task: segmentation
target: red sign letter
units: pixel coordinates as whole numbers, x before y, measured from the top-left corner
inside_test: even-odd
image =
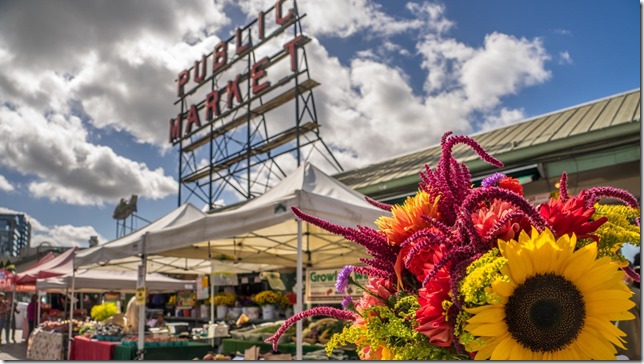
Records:
[[[264,57],[256,63],[251,66],[251,80],[252,90],[253,94],[257,94],[261,92],[268,87],[270,87],[270,83],[271,82],[267,81],[261,84],[258,84],[259,79],[266,76],[266,70],[261,67],[269,61],[269,57]]]
[[[214,90],[208,94],[205,101],[206,115],[206,120],[210,122],[213,118],[213,114],[217,118],[221,113],[219,103],[219,90]]]
[[[227,64],[227,42],[222,41],[214,47],[213,54],[213,74],[215,74],[219,69]]]
[[[286,16],[282,17],[282,4],[284,0],[277,0],[276,3],[275,8],[276,22],[278,25],[282,25],[287,22],[290,21],[293,16],[293,10],[292,8],[288,10],[288,12]]]
[[[187,119],[187,123],[185,129],[185,136],[187,136],[191,134],[192,130],[192,125],[196,123],[197,127],[201,127],[201,125],[197,108],[194,104],[189,107],[190,108]]]
[[[188,83],[190,75],[189,71],[188,70],[184,70],[179,73],[177,81],[178,85],[178,96],[183,96],[184,94],[184,85]]]
[[[229,109],[232,109],[232,104],[233,96],[236,96],[235,97],[240,104],[243,101],[241,95],[239,88],[239,80],[241,79],[242,75],[238,74],[240,75],[237,75],[234,81],[228,81],[226,89],[227,95],[228,93],[227,101],[227,105]]]
[[[249,47],[248,43],[243,45],[241,44],[242,40],[242,32],[241,28],[237,28],[236,33],[236,38],[235,36],[236,42],[236,54],[239,55],[246,51]]]
[[[258,38],[260,41],[265,39],[265,13],[261,10],[258,15]]]
[[[193,80],[198,84],[202,82],[205,78],[206,74],[206,55],[202,55],[201,67],[201,71],[199,68],[200,61],[195,61],[194,66],[194,76]]]
[[[304,37],[300,35],[296,37],[292,40],[284,45],[284,49],[288,51],[290,56],[291,62],[291,69],[294,73],[297,69],[297,57],[296,46],[298,46],[300,41],[304,40]]]
[[[174,119],[170,119],[169,140],[172,143],[181,137],[180,133],[181,123],[181,114],[178,114],[176,118]]]

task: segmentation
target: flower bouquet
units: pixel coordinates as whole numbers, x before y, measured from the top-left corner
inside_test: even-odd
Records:
[[[235,304],[236,298],[235,294],[227,292],[220,292],[213,296],[213,303],[216,305],[222,305],[231,307]]]
[[[574,196],[569,195],[566,174],[561,175],[559,195],[536,208],[524,198],[522,187],[516,179],[497,173],[485,178],[479,187],[473,187],[468,167],[452,158],[452,149],[457,143],[469,146],[485,161],[498,167],[503,165],[471,138],[446,133],[441,140],[442,154],[435,169],[425,166],[417,194],[400,205],[388,205],[367,198],[372,204],[388,212],[376,221],[377,229],[365,227],[350,228],[332,224],[293,208],[297,217],[364,246],[372,257],[360,259],[364,266],[346,266],[338,276],[336,287],[342,293],[353,283],[351,272],[369,275],[363,296],[355,301],[346,296],[342,309],[318,307],[295,314],[268,341],[275,347],[281,334],[295,322],[307,317],[324,315],[353,322],[327,342],[327,355],[340,345],[354,344],[361,359],[441,360],[467,359],[518,360],[615,360],[616,347],[625,347],[624,333],[612,323],[635,318],[628,310],[635,305],[630,299],[632,293],[623,282],[625,274],[639,282],[639,275],[630,268],[620,249],[623,243],[639,244],[639,202],[626,191],[608,187],[589,188]],[[599,204],[601,198],[619,199],[624,205]]]
[[[274,305],[279,304],[283,296],[281,292],[274,291],[270,290],[264,290],[255,295],[251,300],[261,306],[268,305]]]

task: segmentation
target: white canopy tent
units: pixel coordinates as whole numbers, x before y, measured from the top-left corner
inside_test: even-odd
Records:
[[[102,251],[91,251],[78,253],[74,262],[77,267],[125,257],[128,252],[130,256],[137,254],[198,259],[209,257],[243,263],[268,263],[297,268],[297,279],[296,290],[298,298],[295,308],[296,314],[302,310],[303,274],[304,263],[310,267],[334,267],[357,263],[359,257],[365,256],[363,248],[343,238],[296,219],[290,207],[297,207],[305,212],[333,223],[352,227],[358,225],[375,227],[374,221],[385,213],[368,203],[363,195],[349,188],[326,174],[309,163],[305,163],[265,194],[235,209],[215,213],[183,223],[148,232],[141,245],[119,245],[117,250],[108,247],[111,243],[105,244]],[[297,360],[302,358],[302,331],[301,322],[297,323]]]
[[[135,292],[137,281],[137,271],[107,271],[87,270],[85,271],[77,272],[73,278],[76,292],[96,292],[117,290],[128,292]],[[196,286],[195,282],[191,281],[174,279],[159,273],[148,273],[146,277],[146,286],[148,290],[157,292],[185,290],[194,290]],[[54,290],[65,290],[72,287],[72,274],[68,274],[58,277],[43,279],[39,279],[36,283],[37,290],[47,291]]]
[[[94,263],[107,262],[115,259],[131,257],[139,255],[143,253],[142,248],[146,234],[166,228],[171,228],[202,219],[207,215],[190,203],[187,203],[172,211],[159,219],[144,227],[120,238],[111,241],[92,248],[79,251],[74,258],[74,267],[77,268],[85,265],[86,257],[92,257],[88,263]]]

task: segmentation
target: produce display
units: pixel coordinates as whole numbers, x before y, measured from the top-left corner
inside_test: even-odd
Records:
[[[57,321],[46,321],[42,322],[39,326],[43,331],[56,332],[62,333],[64,332],[68,332],[69,328],[69,320],[59,320]],[[76,320],[72,320],[72,329],[75,333],[80,330],[83,321]]]
[[[224,355],[222,354],[218,354],[208,353],[202,358],[196,357],[192,359],[195,360],[231,360],[233,359],[229,356]]]
[[[183,346],[188,346],[188,340],[184,338],[168,337],[157,337],[159,338],[145,337],[144,340],[144,347],[160,347]],[[128,346],[138,346],[138,336],[129,336],[122,339],[122,344]]]

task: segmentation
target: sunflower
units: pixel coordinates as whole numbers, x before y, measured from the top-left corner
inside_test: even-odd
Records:
[[[477,351],[475,359],[509,360],[615,360],[616,346],[623,348],[623,333],[610,322],[635,318],[628,311],[635,304],[629,299],[632,294],[622,281],[623,273],[609,257],[597,258],[597,244],[593,243],[575,251],[576,237],[564,235],[557,239],[547,228],[541,234],[533,228],[530,236],[522,230],[518,240],[499,241],[500,252],[508,261],[500,270],[508,279],[493,281],[489,290],[500,299],[488,305],[465,309],[472,315],[464,329],[478,338],[469,343],[471,351]]]

